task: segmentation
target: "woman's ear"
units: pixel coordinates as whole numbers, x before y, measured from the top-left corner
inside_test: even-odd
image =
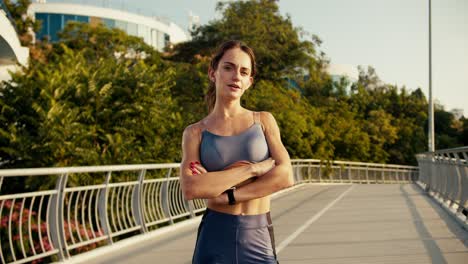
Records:
[[[210,80],[210,81],[214,82],[216,81],[215,78],[215,70],[214,70],[210,67],[209,66],[208,72],[208,76]]]

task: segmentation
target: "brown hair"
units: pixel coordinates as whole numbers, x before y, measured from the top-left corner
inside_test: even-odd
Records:
[[[243,51],[248,54],[251,60],[251,72],[249,76],[254,77],[256,73],[256,65],[255,56],[253,50],[245,44],[240,41],[236,40],[231,40],[225,42],[219,46],[216,52],[213,56],[210,63],[210,67],[214,72],[218,66],[221,59],[228,50],[236,48],[240,48]],[[205,100],[208,106],[208,112],[212,111],[215,105],[216,99],[216,89],[215,84],[210,78],[209,82],[209,86],[207,94],[205,96]]]

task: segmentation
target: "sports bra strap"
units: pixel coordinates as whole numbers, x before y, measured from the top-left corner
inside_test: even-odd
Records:
[[[254,110],[253,114],[254,118],[254,122],[255,124],[260,123],[261,123],[260,120],[260,114],[259,112],[255,112]]]
[[[199,136],[199,141],[200,143],[202,138],[202,134],[206,129],[206,127],[203,120],[202,120],[198,122],[197,128]]]
[[[200,133],[204,131],[206,129],[205,127],[204,120],[201,120],[200,122],[199,120],[198,127]]]
[[[260,119],[260,112],[253,112],[254,114],[254,123],[257,124],[257,123],[260,124],[263,131],[265,134],[265,128],[263,124]]]

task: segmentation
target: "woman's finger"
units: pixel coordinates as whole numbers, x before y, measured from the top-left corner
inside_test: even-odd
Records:
[[[199,172],[195,167],[195,162],[190,162],[190,163],[189,167],[192,173],[192,175],[199,174]]]
[[[192,172],[192,174],[198,174],[207,173],[207,170],[199,163],[201,162],[196,161],[194,162],[190,162],[190,168]]]
[[[208,172],[206,171],[207,170],[202,167],[197,166],[193,168],[195,169],[193,170],[196,170],[199,174]]]
[[[201,174],[201,171],[199,170],[195,167],[190,167],[190,169],[193,175],[194,174]]]
[[[195,167],[199,172],[203,173],[207,173],[207,170],[201,165],[195,165]]]

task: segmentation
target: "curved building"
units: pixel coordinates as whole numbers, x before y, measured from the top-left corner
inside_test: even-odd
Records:
[[[3,30],[0,30],[0,81],[6,80],[10,80],[10,75],[7,71],[13,71],[17,70],[17,63],[22,65],[26,65],[28,61],[29,55],[29,48],[21,46],[21,44],[14,26],[7,16],[7,11],[3,9],[3,5],[1,5],[0,12],[0,28]]]
[[[28,14],[43,22],[40,32],[38,32],[36,38],[41,39],[46,36],[52,41],[58,41],[57,33],[62,30],[68,21],[78,21],[93,24],[101,23],[110,28],[118,28],[130,35],[141,37],[145,42],[160,51],[165,47],[171,44],[185,41],[189,39],[188,33],[174,23],[155,18],[140,15],[119,10],[101,7],[78,4],[64,3],[45,3],[45,1],[39,1],[30,5],[28,10]]]

